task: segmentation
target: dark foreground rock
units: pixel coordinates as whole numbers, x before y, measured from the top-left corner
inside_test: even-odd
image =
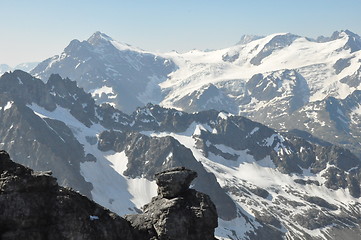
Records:
[[[19,164],[13,162],[5,151],[0,151],[0,239],[5,240],[10,239],[34,239],[38,240],[45,239],[85,239],[89,240],[108,239],[112,239],[133,240],[129,224],[126,220],[107,210],[83,196],[69,189],[58,186],[56,179],[50,176],[50,172],[37,173]]]
[[[191,181],[197,176],[196,172],[182,168],[176,168],[156,174],[156,181],[158,185],[158,196],[153,198],[151,202],[143,207],[143,214],[129,215],[125,217],[130,222],[134,229],[133,233],[136,239],[141,240],[155,239],[164,240],[214,240],[214,229],[218,226],[216,209],[208,195],[201,193],[189,188]]]
[[[190,182],[197,176],[196,172],[182,168],[177,168],[162,172],[156,175],[156,180],[159,187],[158,194],[149,204],[144,207],[144,213],[126,216],[126,220],[70,189],[58,186],[55,178],[51,176],[51,172],[36,172],[12,161],[6,151],[0,151],[0,240],[20,239],[39,240],[51,239],[56,240],[60,239],[93,240],[103,239],[138,240],[214,240],[214,230],[218,225],[217,221],[218,217],[215,206],[208,195],[189,189]]]

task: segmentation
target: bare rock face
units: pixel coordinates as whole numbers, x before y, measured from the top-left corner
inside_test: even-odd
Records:
[[[122,218],[107,210],[83,196],[71,190],[58,186],[56,179],[52,177],[50,172],[41,172],[35,173],[30,169],[13,162],[5,151],[0,151],[0,239],[4,240],[17,239],[41,240],[50,239],[58,240],[63,239],[76,239],[83,240],[110,239],[133,240],[129,223]]]
[[[217,220],[218,218],[215,206],[208,195],[204,194],[193,189],[189,189],[190,183],[197,176],[196,172],[183,168],[176,168],[156,174],[156,181],[158,185],[158,196],[153,198],[151,202],[143,207],[144,213],[135,215],[129,215],[125,217],[131,224],[134,229],[133,233],[136,239],[143,240],[149,239],[166,240],[214,240],[214,230],[218,225]]]
[[[155,176],[156,182],[158,186],[158,195],[164,198],[171,199],[176,197],[180,195],[184,192],[188,190],[191,183],[197,176],[197,173],[193,171],[180,167],[181,168],[176,168],[158,173]]]

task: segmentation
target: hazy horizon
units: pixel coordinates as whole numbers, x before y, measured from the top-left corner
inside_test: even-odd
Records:
[[[0,64],[7,64],[13,67],[18,64],[25,62],[41,61],[54,55],[60,54],[72,39],[87,40],[95,31],[100,31],[119,41],[153,52],[166,52],[174,50],[184,52],[194,49],[218,49],[231,46],[237,43],[243,34],[256,35],[266,35],[283,32],[289,32],[302,36],[314,38],[321,35],[330,36],[333,32],[347,29],[360,35],[361,27],[358,23],[361,19],[358,11],[361,7],[361,1],[354,0],[344,1],[329,0],[311,1],[287,1],[283,0],[271,1],[262,0],[250,1],[239,1],[233,0],[225,1],[205,0],[195,1],[148,1],[144,0],[136,1],[120,1],[110,0],[101,2],[80,0],[76,1],[65,0],[57,3],[37,0],[3,1],[0,5],[3,11],[0,17],[3,33],[0,43]]]

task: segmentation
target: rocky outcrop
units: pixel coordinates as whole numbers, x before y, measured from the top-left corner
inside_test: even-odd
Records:
[[[158,186],[158,195],[164,198],[170,199],[175,198],[183,193],[188,190],[189,187],[192,181],[197,177],[197,173],[193,171],[183,168],[175,168],[172,170],[164,171],[155,175],[156,177],[156,182]]]
[[[156,181],[158,185],[158,196],[154,197],[150,203],[144,206],[144,213],[135,215],[129,215],[125,217],[130,222],[134,229],[133,233],[136,239],[141,240],[155,239],[164,240],[172,239],[173,240],[214,240],[214,229],[218,226],[217,219],[217,214],[215,206],[207,195],[189,188],[191,181],[197,176],[196,172],[183,168],[174,168],[169,170],[156,174]]]
[[[70,189],[58,186],[55,178],[51,176],[51,172],[36,172],[12,161],[6,151],[0,151],[0,239],[4,240],[11,239],[80,239],[91,239],[154,240],[215,240],[214,231],[218,224],[218,218],[215,206],[207,195],[189,188],[191,181],[198,176],[196,172],[180,167],[156,174],[156,181],[159,187],[158,194],[151,202],[144,207],[144,213],[126,216],[126,220]]]
[[[37,239],[35,240],[48,239],[112,239],[133,240],[128,222],[115,214],[107,210],[83,196],[69,189],[58,186],[56,179],[52,177],[50,172],[34,172],[30,169],[23,166],[12,161],[6,152],[0,150],[0,239],[4,240],[11,239]]]

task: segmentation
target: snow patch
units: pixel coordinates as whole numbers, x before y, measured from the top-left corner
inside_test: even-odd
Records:
[[[105,95],[111,94],[109,95],[114,95],[114,92],[112,87],[104,86],[102,87],[94,90],[90,90],[90,92],[92,95],[93,96],[97,96],[95,95],[101,96],[103,94],[107,94]]]
[[[229,119],[227,118],[233,115],[228,113],[222,112],[221,111],[218,115],[219,118],[226,120]]]
[[[4,111],[8,110],[13,106],[14,102],[12,101],[8,101],[7,103],[3,108]]]
[[[98,220],[99,220],[99,217],[97,216],[90,215],[89,218],[91,221]]]

